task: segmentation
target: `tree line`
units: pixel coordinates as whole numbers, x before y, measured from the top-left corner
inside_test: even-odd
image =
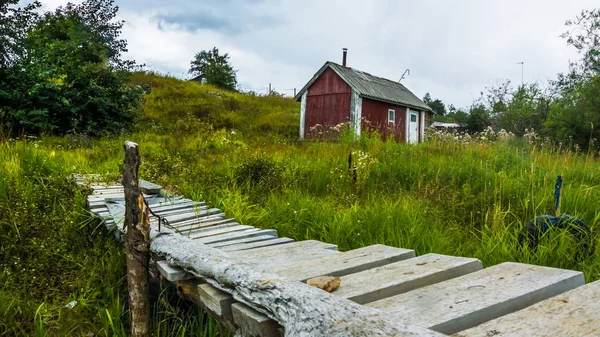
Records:
[[[584,149],[600,149],[597,139],[600,139],[600,9],[584,10],[573,20],[566,21],[567,32],[561,35],[569,45],[577,49],[581,56],[579,60],[569,63],[569,72],[557,74],[557,78],[542,86],[538,83],[526,83],[515,87],[508,80],[498,85],[487,87],[475,101],[466,109],[458,109],[451,105],[447,106],[439,99],[433,99],[428,92],[423,99],[435,112],[434,121],[462,123],[468,132],[479,132],[490,126],[496,130],[503,129],[522,137],[528,130],[534,130],[539,134],[552,140],[556,143],[569,144]]]

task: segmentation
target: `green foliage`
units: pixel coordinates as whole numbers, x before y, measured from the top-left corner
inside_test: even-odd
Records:
[[[577,84],[576,90],[570,90],[565,92],[561,98],[555,101],[551,107],[547,120],[545,122],[546,131],[551,134],[557,139],[577,145],[584,149],[594,150],[598,148],[598,144],[597,140],[600,139],[600,96],[600,76],[595,76]]]
[[[437,116],[443,116],[447,113],[445,104],[439,99],[437,99],[433,100],[429,92],[427,92],[424,97],[422,101],[430,107],[431,107],[434,112]]]
[[[550,98],[545,95],[536,83],[520,86],[516,89],[510,88],[510,81],[506,81],[498,87],[490,87],[487,99],[495,120],[498,129],[503,129],[516,135],[522,137],[526,132],[526,130],[543,130],[543,124],[547,117],[550,102]]]
[[[132,125],[137,111],[137,106],[143,91],[127,86],[128,72],[133,66],[133,62],[120,59],[126,48],[126,42],[118,38],[123,22],[113,22],[117,10],[110,0],[90,0],[78,5],[68,4],[65,8],[60,7],[54,12],[47,12],[27,29],[27,36],[21,43],[27,51],[19,56],[6,72],[5,80],[0,83],[0,95],[2,99],[3,123],[15,132],[34,134],[45,132],[61,134],[71,133],[97,135],[103,132],[119,132]]]
[[[221,90],[209,85],[203,85],[190,81],[183,81],[150,73],[137,72],[132,75],[132,84],[150,88],[150,94],[146,95],[142,105],[143,114],[141,128],[151,128],[156,132],[162,134],[195,134],[205,132],[205,130],[218,130],[225,129],[232,133],[258,137],[266,134],[272,137],[289,139],[297,137],[299,128],[299,104],[291,98],[272,96],[254,96],[233,92]]]
[[[583,56],[581,63],[585,73],[600,75],[600,9],[584,10],[573,20],[568,20],[565,24],[570,30],[560,36],[566,39],[568,44],[576,48]]]
[[[469,113],[466,123],[468,132],[481,132],[487,128],[490,124],[490,117],[489,112],[486,108],[482,103],[474,103],[471,107]]]
[[[248,188],[253,190],[253,194],[258,195],[275,192],[276,190],[281,188],[282,181],[281,170],[274,161],[266,157],[266,153],[258,156],[249,158],[241,165],[236,169],[236,175],[238,184],[244,186],[245,184]]]
[[[236,72],[229,62],[229,55],[226,53],[220,56],[218,48],[214,47],[210,50],[204,50],[196,54],[194,58],[191,62],[189,73],[200,77],[203,83],[213,85],[221,89],[233,91],[235,90],[237,85]]]

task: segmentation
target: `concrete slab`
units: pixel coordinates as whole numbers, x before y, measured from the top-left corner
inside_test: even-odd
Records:
[[[581,272],[508,262],[459,277],[367,304],[368,306],[382,310],[396,317],[403,323],[428,328],[446,334],[450,334],[467,329],[493,319],[521,309],[548,298],[583,285],[585,281]]]
[[[437,254],[428,254],[362,271],[341,277],[341,286],[331,294],[344,297],[360,304],[372,302],[453,278],[483,269],[482,264],[478,259],[457,257]]]
[[[453,337],[486,337],[490,336],[509,337],[515,337],[526,336],[530,337],[581,336],[600,336],[600,280],[583,286],[543,301],[519,311],[493,320],[473,328],[457,333]]]
[[[304,281],[308,279],[320,276],[341,276],[350,274],[373,268],[414,257],[416,253],[412,250],[387,246],[378,244],[349,251],[338,254],[307,260],[300,263],[290,264],[274,270],[275,273],[287,278]]]

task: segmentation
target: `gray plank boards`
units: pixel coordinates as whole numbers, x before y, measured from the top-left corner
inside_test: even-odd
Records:
[[[304,281],[311,278],[319,276],[341,276],[411,258],[415,256],[414,250],[385,246],[386,245],[373,245],[333,255],[325,257],[321,257],[293,264],[289,264],[273,271],[281,276],[291,279]]]
[[[143,193],[150,194],[159,194],[162,187],[161,186],[142,179],[139,180],[139,185]]]
[[[231,307],[234,322],[242,332],[248,336],[275,337],[279,337],[283,336],[283,328],[273,320],[270,319],[266,316],[241,303],[234,303]]]
[[[341,286],[331,294],[344,297],[360,304],[376,301],[384,298],[403,293],[422,287],[477,271],[482,269],[482,264],[478,259],[466,258],[435,254],[427,254],[421,256],[389,264],[341,277]]]
[[[179,222],[170,226],[180,232],[185,233],[190,231],[190,230],[215,226],[226,224],[239,224],[233,219],[207,219],[209,220],[201,219],[195,219],[181,222]]]
[[[220,249],[227,252],[232,251],[240,251],[247,250],[264,247],[291,243],[295,240],[288,238],[284,237],[282,238],[273,238],[270,240],[263,240],[254,242],[232,245],[227,246],[223,247],[220,247]]]
[[[242,244],[255,242],[259,241],[270,240],[275,239],[275,237],[266,235],[267,236],[259,236],[246,238],[224,242],[217,243],[213,243],[207,244],[210,246],[216,248],[223,248],[229,246]]]
[[[245,238],[251,237],[255,236],[266,235],[276,236],[276,230],[263,230],[256,228],[247,229],[231,233],[223,234],[217,236],[213,236],[198,238],[194,240],[205,244],[212,243],[216,243]]]
[[[585,284],[583,274],[579,272],[538,266],[507,262],[459,277],[367,304],[368,306],[382,310],[395,317],[402,322],[428,328],[446,334],[451,334],[477,325],[500,316],[519,310],[540,301]]]
[[[235,232],[251,229],[256,229],[252,226],[240,225],[235,225],[231,226],[227,225],[222,225],[217,228],[210,228],[202,230],[196,230],[190,233],[189,238],[196,239],[209,237],[216,236],[224,234],[229,234]]]
[[[511,314],[493,320],[468,330],[457,333],[454,337],[485,337],[489,336],[510,337],[526,336],[535,337],[573,336],[581,337],[588,336],[600,336],[600,280],[565,293],[558,295]]]
[[[173,282],[182,280],[186,280],[190,279],[195,278],[193,275],[178,267],[173,266],[169,265],[167,261],[163,260],[156,262],[156,266],[160,273],[169,281]]]
[[[255,264],[262,269],[273,271],[277,269],[293,263],[320,258],[335,254],[341,254],[336,250],[337,246],[312,240],[306,240],[280,245],[264,247],[242,251],[228,252],[231,257],[238,258],[247,263]]]

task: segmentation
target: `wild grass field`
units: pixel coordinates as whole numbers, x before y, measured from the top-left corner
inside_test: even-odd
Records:
[[[298,142],[298,104],[289,98],[249,96],[151,74],[137,73],[131,81],[147,90],[135,132],[98,140],[78,136],[11,139],[0,137],[0,245],[0,335],[29,336],[125,336],[127,327],[123,250],[85,209],[85,191],[79,190],[69,178],[72,173],[100,173],[106,181],[118,180],[123,159],[122,145],[125,140],[138,141],[142,157],[141,177],[221,209],[244,224],[278,230],[279,234],[296,240],[315,239],[337,244],[342,251],[378,243],[413,249],[419,254],[434,253],[475,257],[488,266],[507,261],[514,261],[584,271],[587,282],[600,279],[600,255],[597,232],[600,224],[600,163],[595,152],[584,153],[534,144],[517,139],[473,139],[469,141],[435,137],[422,144],[410,145],[383,140],[376,134],[354,135],[345,133],[333,142]],[[583,219],[592,229],[596,248],[590,257],[581,254],[581,246],[567,233],[552,232],[544,238],[536,251],[518,247],[517,234],[534,216],[552,213],[554,181],[559,173],[564,176],[562,211]],[[176,302],[170,289],[163,289],[153,308],[153,331],[156,336],[228,335],[199,310]],[[347,167],[350,153],[356,169],[356,179]]]

